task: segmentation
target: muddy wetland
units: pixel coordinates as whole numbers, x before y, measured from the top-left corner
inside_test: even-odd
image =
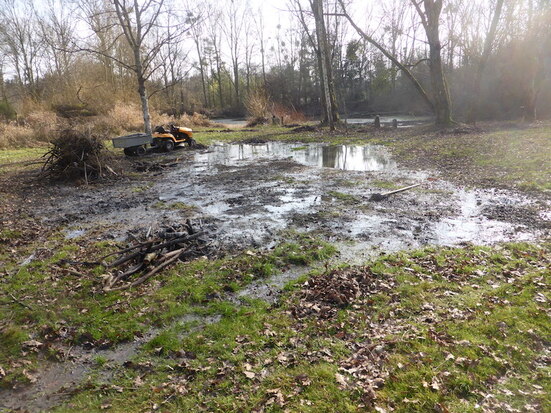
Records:
[[[212,141],[206,149],[179,149],[169,154],[153,153],[125,161],[126,172],[112,181],[90,185],[41,184],[33,182],[36,171],[31,169],[13,172],[30,184],[5,201],[13,213],[18,205],[17,234],[3,231],[3,242],[12,252],[2,256],[6,289],[3,354],[0,360],[0,411],[288,411],[331,411],[329,403],[351,412],[333,392],[343,391],[361,407],[389,409],[406,396],[392,385],[393,377],[417,369],[421,362],[405,361],[410,348],[448,364],[449,374],[463,377],[463,366],[453,361],[472,358],[473,347],[493,351],[483,338],[467,336],[449,324],[461,321],[464,330],[480,329],[478,311],[492,312],[524,290],[493,294],[517,282],[545,285],[542,276],[549,259],[548,250],[538,245],[551,237],[550,197],[509,187],[485,187],[448,179],[443,169],[426,161],[420,168],[393,153],[391,146],[374,143],[306,143],[275,140],[232,142]],[[186,223],[195,231],[203,249],[133,288],[107,289],[120,273],[100,258]],[[442,396],[460,412],[463,398],[484,405],[488,391],[474,381],[462,396]],[[439,346],[449,338],[434,330],[439,322],[465,346],[459,352],[450,343],[444,352],[415,340],[427,336]],[[434,372],[417,381],[429,383],[418,391],[450,386],[441,372]],[[549,346],[536,338],[542,353],[530,359],[534,366],[545,366]],[[498,376],[499,366],[486,367],[490,370],[477,372],[485,380]],[[543,407],[537,386],[522,401],[535,397],[537,410]],[[441,306],[443,294],[454,300],[454,312]],[[321,389],[330,388],[327,398],[312,395]],[[469,285],[468,295],[451,285]],[[520,265],[519,257],[536,257]]]

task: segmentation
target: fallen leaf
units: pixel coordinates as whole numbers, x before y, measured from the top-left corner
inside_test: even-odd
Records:
[[[344,386],[348,385],[347,384],[345,377],[342,374],[338,373],[336,373],[335,376],[336,380],[340,385]]]

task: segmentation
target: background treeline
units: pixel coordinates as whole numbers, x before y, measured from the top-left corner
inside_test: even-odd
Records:
[[[59,117],[118,115],[112,126],[119,122],[141,122],[137,79],[141,76],[152,111],[173,115],[198,112],[213,116],[240,116],[255,112],[300,113],[316,117],[320,112],[320,69],[316,59],[316,41],[312,1],[306,0],[282,1],[277,17],[266,7],[257,9],[245,0],[226,0],[194,2],[171,0],[124,1],[120,0],[0,0],[0,116],[5,120],[32,116],[37,113],[46,118],[52,113]],[[477,119],[510,119],[526,116],[551,117],[551,0],[505,0],[482,77]],[[377,48],[360,37],[342,16],[339,1],[325,1],[325,21],[337,101],[341,115],[394,112],[426,114],[427,108],[410,82]],[[440,19],[441,52],[455,119],[465,119],[475,99],[474,83],[495,12],[496,0],[444,0]],[[413,72],[427,90],[431,89],[427,60],[428,48],[419,18],[411,1],[399,0],[345,1],[348,12],[359,26]],[[137,4],[147,33],[135,48],[115,12],[117,3],[130,11]],[[141,71],[136,69],[136,49],[146,66]],[[135,13],[128,12],[131,29],[135,26]]]

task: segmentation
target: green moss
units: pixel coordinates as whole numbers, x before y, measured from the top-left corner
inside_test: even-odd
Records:
[[[358,198],[356,196],[349,194],[336,191],[329,191],[327,194],[332,197],[340,201],[347,203],[355,203],[359,202]]]

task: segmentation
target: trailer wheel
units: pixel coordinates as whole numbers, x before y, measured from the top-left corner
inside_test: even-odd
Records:
[[[124,148],[124,154],[127,156],[135,156],[136,154],[134,148],[128,147],[130,148]]]
[[[169,152],[173,150],[175,146],[174,141],[170,140],[172,139],[167,139],[166,141],[165,139],[164,145],[163,147],[165,152]]]
[[[135,153],[137,156],[141,156],[145,155],[147,151],[145,147],[146,146],[140,146],[135,149]]]

